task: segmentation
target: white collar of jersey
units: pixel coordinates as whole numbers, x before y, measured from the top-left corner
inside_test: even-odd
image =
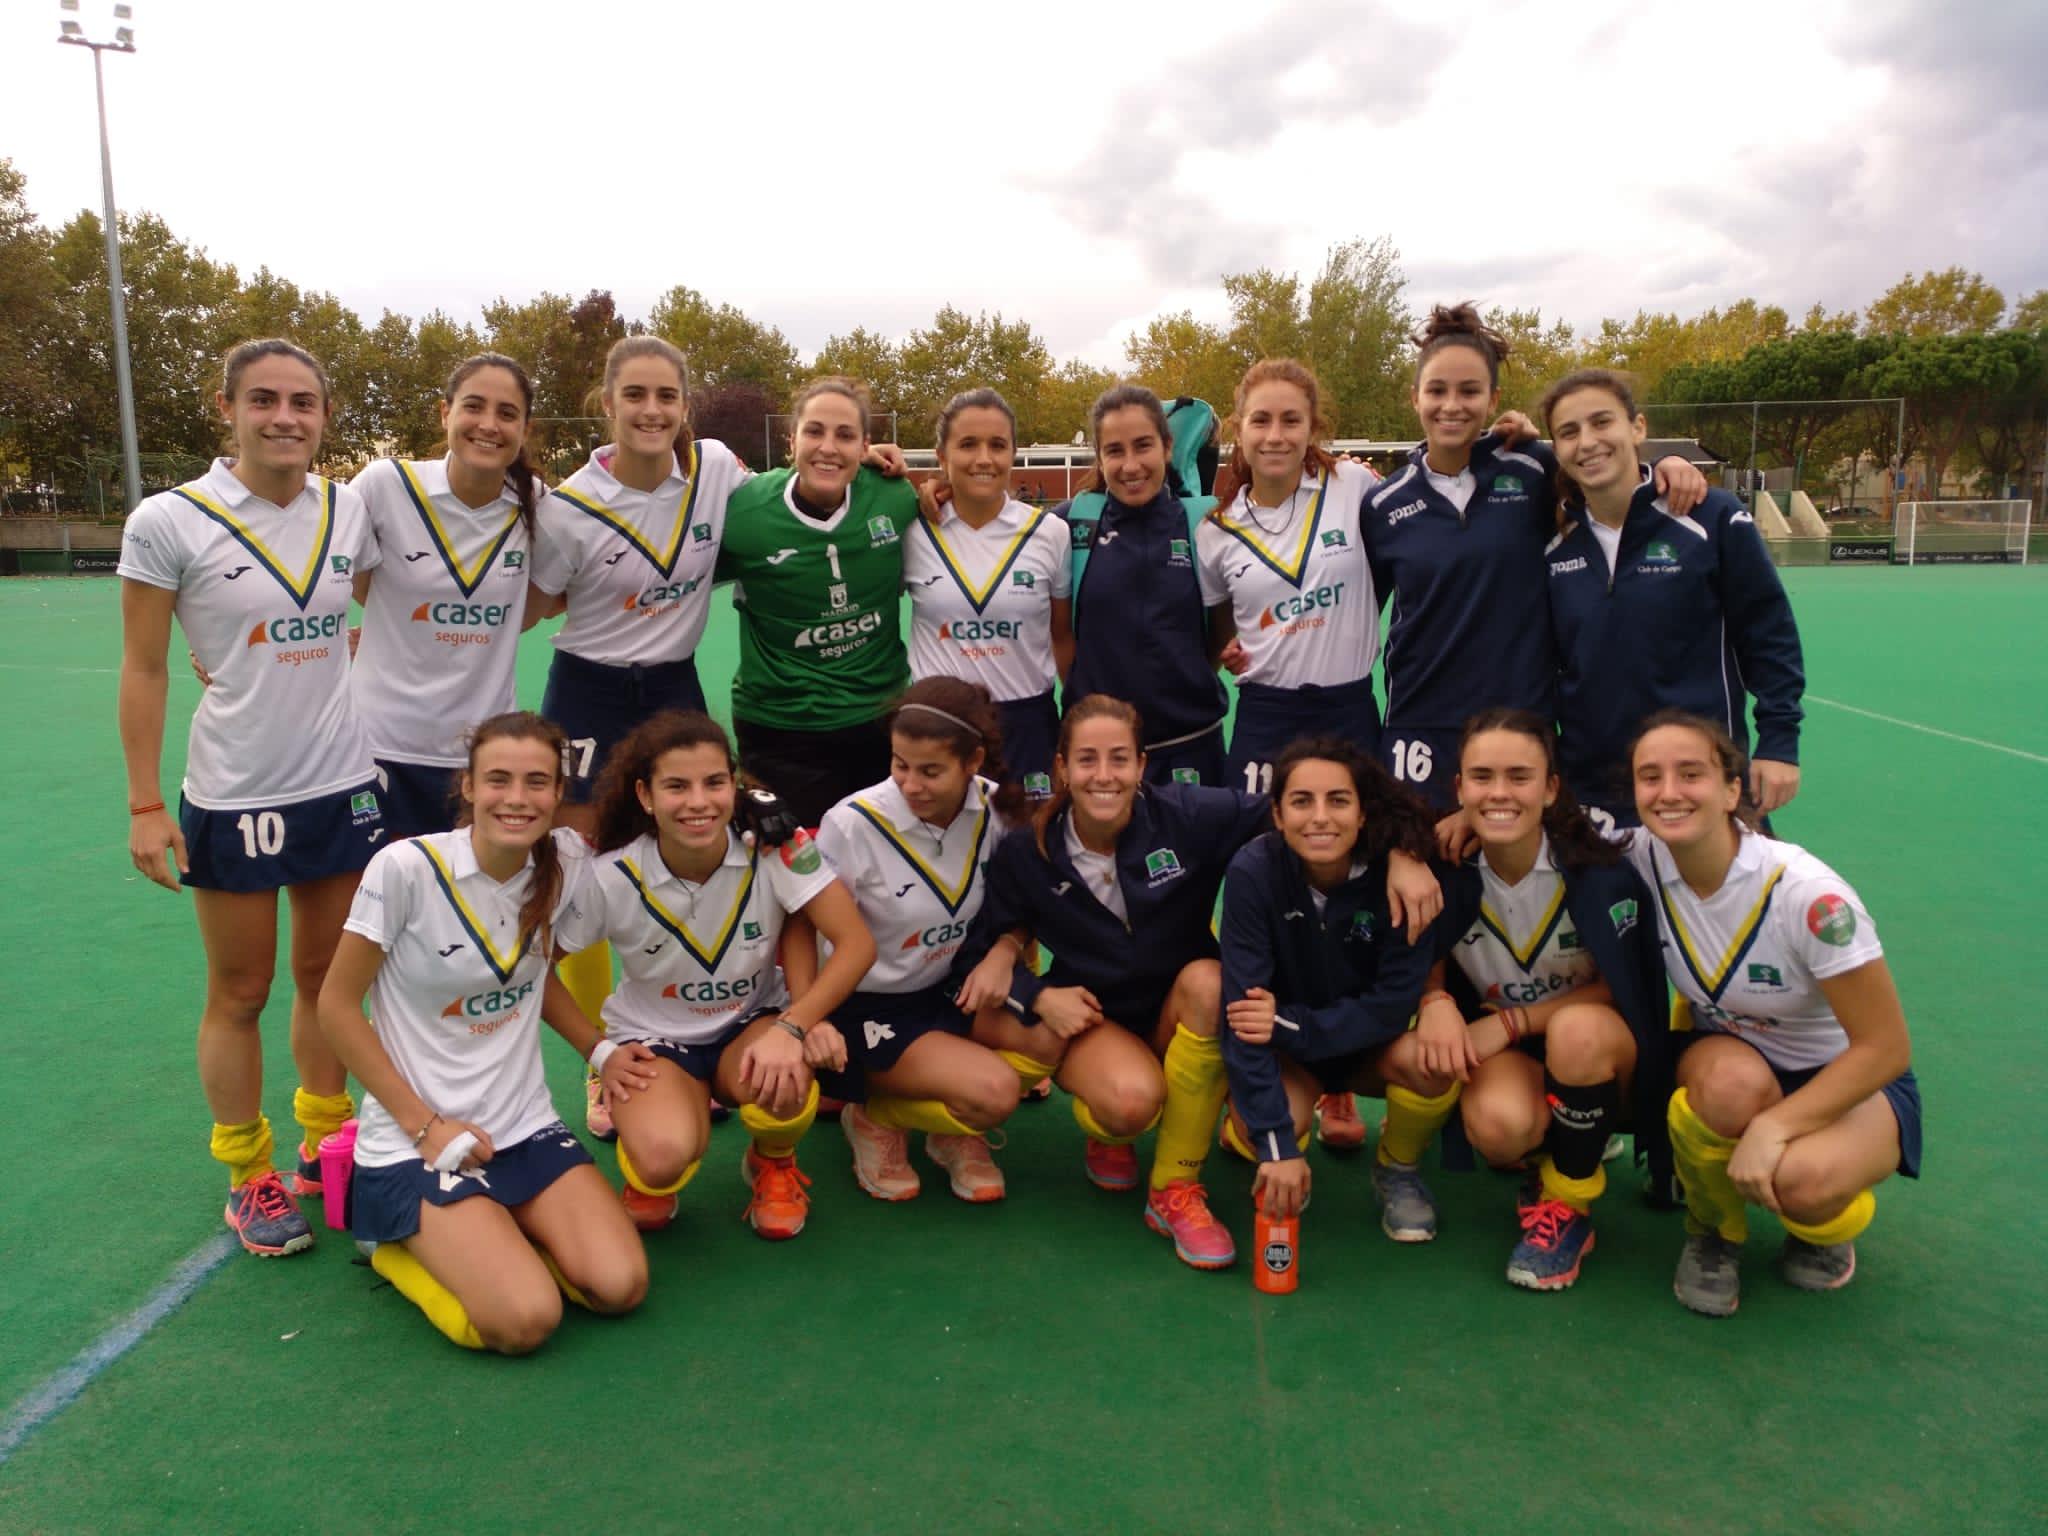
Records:
[[[593,451],[575,488],[609,506],[627,489],[615,476],[609,466],[615,450],[615,445],[605,445]],[[658,497],[669,491],[672,486],[680,486],[686,478],[678,458],[672,453],[669,473],[653,494]]]
[[[1751,876],[1766,868],[1770,862],[1766,845],[1773,841],[1743,826],[1740,830],[1737,849],[1723,882],[1723,890],[1730,881],[1742,876]],[[1660,883],[1669,889],[1684,885],[1683,877],[1678,871],[1675,858],[1670,858],[1668,847],[1666,851],[1671,871],[1668,876],[1660,876]],[[1644,836],[1654,836],[1646,831]]]
[[[1425,457],[1422,464],[1425,474],[1433,484],[1456,486],[1477,480],[1469,461],[1466,467],[1454,474],[1444,474],[1436,471],[1429,466]]]
[[[531,851],[519,870],[505,881],[499,882],[483,872],[475,853],[472,827],[457,828],[435,840],[435,845],[452,878],[461,881],[480,875],[494,887],[502,889],[516,882],[532,869],[533,860]]]
[[[903,832],[930,831],[933,825],[923,821],[913,813],[892,777],[858,793],[854,798],[883,813],[894,827]],[[983,787],[988,782],[978,775],[969,778],[960,812],[946,830],[957,824],[960,818],[979,813],[987,802]]]
[[[1012,497],[1006,497],[1005,503],[986,527],[997,527],[1012,529],[1020,526],[1038,510]],[[940,527],[967,526],[951,500],[939,507],[937,522]]]
[[[478,519],[494,515],[517,497],[509,486],[501,484],[497,498],[482,508],[471,508],[451,493],[446,459],[422,461],[392,460],[401,484],[419,516],[450,577],[465,597],[472,597],[511,534],[519,514],[515,504],[492,538],[488,539],[465,570],[451,536],[441,523],[438,502],[445,497],[465,514]]]
[[[798,508],[795,498],[798,476],[793,471],[783,485],[783,499],[790,512],[805,525],[830,531],[835,528],[849,510],[853,486],[851,481],[839,504],[822,520],[815,519],[805,514]]]
[[[673,873],[662,858],[657,835],[650,833],[641,836],[626,852],[640,872],[643,885],[650,891],[672,886],[694,891],[698,883],[688,882]],[[729,825],[727,831],[727,847],[718,868],[746,868],[752,854]],[[715,868],[711,877],[715,880],[717,872]]]
[[[430,497],[452,496],[448,466],[449,456],[445,454],[441,458],[420,460],[394,460],[409,470],[420,489]],[[517,493],[509,481],[501,483],[495,501],[479,508],[472,508],[461,502],[463,509],[476,514],[488,513],[497,505],[517,505]]]
[[[216,457],[201,482],[207,494],[231,510],[237,509],[255,494],[233,474],[231,460],[225,457]],[[309,475],[308,484],[313,483]]]
[[[461,888],[465,882],[478,875],[493,892],[507,896],[519,894],[510,889],[532,870],[531,853],[519,871],[502,883],[482,872],[474,851],[472,829],[460,828],[446,834],[429,835],[416,840],[423,855],[427,858],[444,895],[479,952],[502,982],[509,980],[525,957],[533,936],[531,932],[521,934],[509,956],[492,941],[488,924],[474,912]]]
[[[1770,864],[1768,840],[1745,829],[1721,890],[1725,891],[1738,873],[1748,876],[1763,871],[1756,898],[1737,925],[1724,952],[1715,960],[1703,952],[1670,894],[1683,883],[1673,860],[1673,879],[1659,881],[1657,894],[1684,965],[1708,998],[1718,999],[1761,930],[1773,894],[1787,867],[1784,862]]]
[[[237,510],[258,497],[233,474],[228,459],[216,459],[202,480],[173,488],[172,492],[225,530],[244,547],[287,592],[303,612],[311,600],[328,557],[333,534],[336,489],[334,483],[310,473],[292,505],[311,492],[320,522],[310,544],[310,552],[302,571],[296,578],[266,543],[238,514]]]
[[[1247,486],[1232,503],[1232,517],[1217,524],[1225,534],[1243,544],[1259,561],[1284,579],[1298,587],[1303,577],[1308,558],[1315,541],[1327,495],[1328,478],[1319,475],[1312,481],[1305,476],[1302,485],[1314,484],[1314,493],[1301,516],[1298,537],[1288,532],[1295,515],[1290,508],[1287,518],[1275,532],[1288,535],[1294,546],[1291,554],[1269,547],[1260,536],[1264,531],[1251,516]]]
[[[1557,869],[1546,832],[1539,835],[1539,848],[1529,873],[1556,873]],[[1487,856],[1486,850],[1482,847],[1479,857],[1487,870],[1506,883],[1505,879],[1495,867]]]

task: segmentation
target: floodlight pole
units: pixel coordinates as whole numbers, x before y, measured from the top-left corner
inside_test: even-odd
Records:
[[[102,169],[105,238],[124,481],[124,513],[133,511],[142,498],[138,439],[125,310],[125,298],[104,91],[102,56],[104,51],[135,52],[133,41],[102,43],[66,33],[58,41],[88,48],[93,55]]]

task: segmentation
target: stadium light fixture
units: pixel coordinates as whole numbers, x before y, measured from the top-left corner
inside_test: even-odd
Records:
[[[123,456],[124,513],[132,511],[141,499],[139,449],[125,310],[125,297],[105,102],[102,56],[106,52],[135,53],[134,28],[124,25],[113,28],[111,40],[95,40],[80,21],[72,19],[80,10],[79,0],[60,0],[60,43],[88,48],[93,57],[101,156],[107,268],[112,321],[114,358]],[[112,21],[127,22],[134,18],[130,4],[111,5]]]

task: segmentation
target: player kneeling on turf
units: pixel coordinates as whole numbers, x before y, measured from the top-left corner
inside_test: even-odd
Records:
[[[1416,1168],[1423,1149],[1452,1112],[1459,1084],[1450,1072],[1425,1066],[1419,1035],[1409,1029],[1433,960],[1434,948],[1410,943],[1389,916],[1388,865],[1396,849],[1420,860],[1434,848],[1428,811],[1352,742],[1324,736],[1290,744],[1273,764],[1272,829],[1248,844],[1231,860],[1224,888],[1221,927],[1225,1060],[1232,1102],[1225,1138],[1260,1165],[1253,1190],[1267,1215],[1289,1217],[1304,1207],[1311,1183],[1305,1147],[1319,1094],[1356,1091],[1387,1098],[1388,1113],[1372,1175],[1387,1234],[1398,1241],[1426,1241],[1436,1234],[1436,1207]]]
[[[1779,1214],[1786,1231],[1780,1272],[1800,1290],[1830,1290],[1848,1283],[1855,1270],[1854,1240],[1875,1214],[1873,1187],[1895,1171],[1917,1178],[1921,1140],[1920,1100],[1902,1007],[1872,922],[1849,883],[1805,850],[1752,830],[1744,756],[1717,723],[1677,710],[1650,716],[1629,755],[1640,828],[1632,834],[1628,857],[1655,894],[1667,969],[1691,1017],[1667,1114],[1675,1162],[1686,1196],[1688,1237],[1673,1284],[1681,1303],[1705,1315],[1728,1316],[1739,1301],[1738,1262],[1751,1202]]]
[[[622,959],[623,980],[603,1005],[607,1038],[642,1042],[655,1055],[652,1086],[613,1106],[626,1208],[643,1231],[665,1227],[707,1147],[712,1094],[737,1109],[752,1138],[741,1169],[753,1193],[746,1216],[758,1236],[786,1240],[802,1231],[810,1203],[794,1151],[816,1116],[819,1070],[846,1067],[846,1042],[827,1018],[872,964],[875,947],[848,891],[804,833],[770,848],[765,827],[750,844],[736,819],[741,800],[730,743],[721,725],[699,712],[664,711],[632,730],[608,758],[598,784],[594,892],[562,936],[568,946],[607,937]],[[834,948],[830,961],[784,979],[776,960],[785,918],[800,910]]]
[[[599,1313],[625,1313],[640,1304],[648,1281],[644,1250],[588,1154],[556,1114],[543,1075],[538,1026],[544,1021],[598,1067],[609,1089],[622,1099],[650,1083],[652,1062],[645,1049],[602,1042],[551,969],[554,936],[588,890],[578,834],[548,829],[564,784],[565,735],[540,716],[515,712],[486,720],[474,731],[461,784],[465,825],[385,847],[365,872],[319,999],[319,1022],[334,1050],[365,1087],[350,1200],[356,1238],[374,1244],[371,1264],[456,1344],[519,1355],[540,1347],[560,1322],[562,1295]],[[375,1029],[362,1014],[367,996]]]
[[[1518,1204],[1521,1233],[1506,1266],[1509,1282],[1533,1290],[1570,1287],[1595,1240],[1590,1211],[1607,1184],[1602,1152],[1631,1104],[1638,1151],[1649,1163],[1655,1189],[1669,1189],[1670,1161],[1663,1131],[1670,1081],[1667,993],[1647,888],[1560,783],[1554,756],[1555,732],[1527,710],[1492,709],[1472,717],[1464,731],[1455,786],[1463,814],[1451,820],[1461,844],[1478,843],[1477,857],[1453,871],[1447,883],[1445,919],[1437,925],[1438,955],[1417,1030],[1426,1063],[1452,1072],[1464,1085],[1459,1107],[1472,1147],[1497,1169],[1528,1163],[1533,1176]],[[1444,986],[1449,975],[1467,996],[1463,1007]]]

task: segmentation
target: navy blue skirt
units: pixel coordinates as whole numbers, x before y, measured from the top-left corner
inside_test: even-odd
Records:
[[[349,1200],[350,1225],[356,1239],[380,1243],[403,1241],[418,1232],[422,1202],[442,1207],[479,1195],[511,1209],[534,1199],[569,1170],[595,1160],[563,1122],[557,1121],[510,1147],[502,1148],[486,1163],[469,1172],[438,1173],[417,1157],[379,1167],[356,1166],[352,1172]]]

